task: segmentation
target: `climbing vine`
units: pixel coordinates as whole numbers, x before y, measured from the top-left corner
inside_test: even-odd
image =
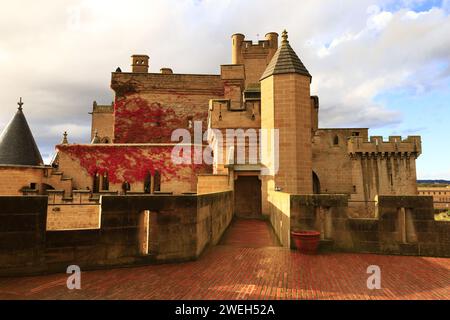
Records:
[[[114,108],[115,121],[114,128],[115,143],[153,143],[170,142],[172,131],[178,128],[187,128],[188,124],[188,118],[177,113],[172,107],[164,106],[157,102],[150,103],[146,100],[139,97],[126,97],[116,100]],[[202,120],[205,122],[207,116],[207,112],[200,112],[192,113],[189,117],[195,120]]]
[[[190,168],[192,173],[204,172],[208,171],[209,167],[203,164],[174,164],[171,159],[171,154],[172,146],[139,146],[89,145],[58,145],[57,149],[66,154],[72,159],[79,162],[82,167],[87,171],[89,175],[93,176],[97,173],[102,174],[107,171],[110,183],[120,183],[126,180],[127,182],[143,181],[149,172],[153,175],[157,170],[161,175],[162,181],[166,181],[174,179],[181,180],[188,180],[193,179],[191,175],[183,175],[181,171],[185,168]]]

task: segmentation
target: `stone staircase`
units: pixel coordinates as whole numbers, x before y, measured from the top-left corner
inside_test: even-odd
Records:
[[[73,182],[71,177],[64,176],[63,172],[59,171],[56,169],[52,169],[49,175],[43,179],[43,183],[45,183],[52,186],[55,190],[64,190],[64,193],[65,197],[72,197]]]

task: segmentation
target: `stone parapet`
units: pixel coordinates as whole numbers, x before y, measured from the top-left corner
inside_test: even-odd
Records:
[[[349,137],[347,145],[348,149],[348,153],[350,156],[363,155],[371,156],[372,155],[384,155],[388,156],[392,154],[418,157],[421,153],[421,140],[420,136],[409,136],[405,139],[402,140],[402,136],[390,136],[388,141],[383,141],[383,137],[379,136],[372,136],[369,141],[368,141],[361,137]]]

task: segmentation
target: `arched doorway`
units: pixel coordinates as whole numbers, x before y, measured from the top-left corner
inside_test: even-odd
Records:
[[[320,182],[318,177],[316,173],[314,171],[312,172],[313,178],[313,193],[316,194],[320,194],[321,192],[320,186]]]

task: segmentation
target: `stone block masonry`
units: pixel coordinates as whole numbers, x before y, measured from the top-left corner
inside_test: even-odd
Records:
[[[46,230],[47,196],[11,197],[0,197],[0,275],[18,275],[65,271],[68,265],[75,264],[80,266],[82,270],[120,266],[184,261],[198,258],[207,246],[217,243],[233,218],[233,195],[232,191],[197,195],[151,195],[103,196],[101,200],[100,228],[77,230]]]
[[[4,270],[7,274],[10,272],[19,273],[27,271],[38,271],[42,269],[42,265],[44,261],[46,234],[46,222],[47,196],[0,196],[0,275]]]
[[[66,199],[64,190],[48,190],[49,198],[47,210],[47,230],[63,230],[86,229],[96,229],[100,228],[100,217],[101,205],[98,199],[91,198],[90,190],[73,190],[72,197]]]
[[[450,257],[450,223],[446,221],[434,221],[432,197],[416,196],[378,196],[375,207],[376,218],[353,218],[348,216],[349,206],[349,200],[347,195],[291,195],[280,192],[271,192],[269,196],[271,223],[283,246],[292,247],[289,234],[293,230],[317,230],[321,232],[322,242],[322,248],[337,251],[364,252],[390,254],[432,256]],[[287,206],[286,196],[290,199]]]

